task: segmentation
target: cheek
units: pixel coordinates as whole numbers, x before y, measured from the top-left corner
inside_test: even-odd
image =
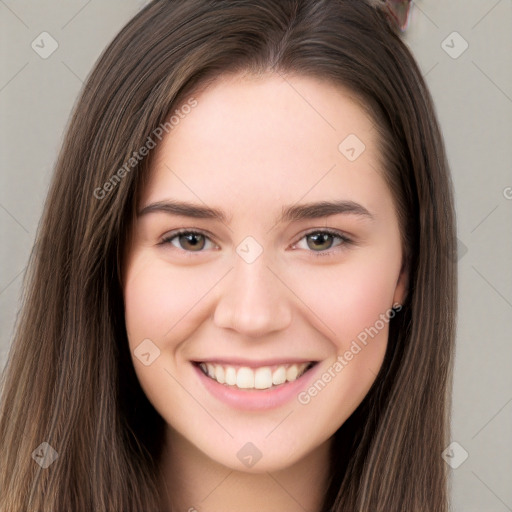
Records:
[[[298,292],[307,304],[311,304],[312,313],[308,318],[329,340],[333,347],[333,355],[325,365],[319,379],[305,393],[299,401],[314,418],[327,414],[329,424],[334,428],[344,422],[364,399],[381,367],[387,347],[390,317],[395,316],[391,309],[400,262],[391,251],[387,252],[381,251],[380,257],[372,256],[355,258],[345,265],[325,267],[320,275],[318,268],[312,270],[311,276],[303,275],[301,288]]]
[[[127,268],[124,286],[125,321],[131,356],[138,380],[147,397],[159,413],[165,416],[167,421],[174,420],[173,411],[179,411],[182,404],[187,402],[187,397],[171,375],[177,376],[175,356],[181,341],[187,338],[193,330],[191,320],[194,311],[193,307],[205,293],[193,280],[193,270],[173,269],[169,264],[141,251],[133,255]],[[148,339],[161,351],[158,355],[153,345],[147,344],[152,359],[148,365],[138,360],[137,349],[142,342]]]
[[[200,296],[200,291],[194,285],[194,273],[183,270],[174,270],[163,262],[143,258],[143,257],[133,259],[128,270],[124,290],[126,328],[131,344],[146,338],[154,339],[159,346],[169,338],[169,332],[179,326]]]
[[[385,314],[390,311],[398,277],[398,261],[386,266],[386,258],[362,258],[344,264],[327,266],[322,269],[316,268],[306,269],[301,275],[301,280],[295,280],[296,286],[295,291],[312,310],[311,320],[339,350],[346,350],[351,341],[367,328],[373,326]]]

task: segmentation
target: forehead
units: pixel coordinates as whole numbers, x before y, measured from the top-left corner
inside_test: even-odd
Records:
[[[360,197],[371,203],[382,193],[384,184],[379,167],[379,156],[377,150],[377,133],[371,118],[348,91],[331,83],[310,77],[281,75],[274,73],[260,76],[233,75],[221,77],[205,89],[193,95],[198,105],[181,113],[179,122],[157,147],[148,185],[143,196],[144,202],[162,200],[169,196],[215,204],[224,204],[237,200],[246,206],[274,205],[274,214],[279,206],[302,200],[309,201]]]

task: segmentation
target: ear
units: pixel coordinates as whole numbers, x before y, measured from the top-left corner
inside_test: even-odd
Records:
[[[399,304],[403,305],[406,299],[408,294],[409,282],[409,270],[408,265],[406,261],[404,261],[398,278],[394,294],[393,300],[393,304]]]

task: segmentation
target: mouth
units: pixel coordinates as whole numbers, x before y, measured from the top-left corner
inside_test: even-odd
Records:
[[[296,381],[317,364],[317,361],[313,361],[296,363],[287,363],[256,367],[243,365],[235,365],[218,362],[204,362],[198,361],[192,363],[199,368],[202,373],[210,379],[229,388],[244,390],[270,390],[281,387],[287,383]]]

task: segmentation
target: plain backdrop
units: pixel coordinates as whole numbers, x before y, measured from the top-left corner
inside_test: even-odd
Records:
[[[440,456],[449,461],[452,478],[453,512],[504,512],[512,510],[512,268],[512,0],[418,0],[413,4],[411,20],[404,38],[417,60],[433,95],[444,136],[455,187],[459,245],[459,306],[452,430],[453,445]],[[87,76],[100,53],[127,21],[147,3],[140,0],[47,0],[36,3],[32,0],[0,0],[0,149],[1,168],[0,183],[0,370],[5,365],[18,309],[22,279],[69,114]]]

